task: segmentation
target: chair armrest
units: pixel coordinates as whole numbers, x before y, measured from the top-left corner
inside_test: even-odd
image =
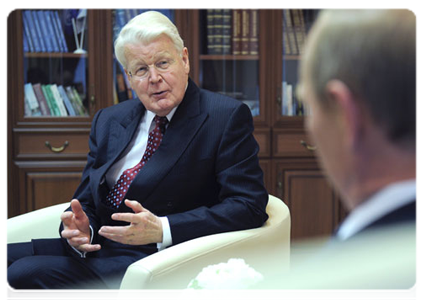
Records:
[[[7,243],[27,242],[32,240],[30,239],[45,238],[50,238],[59,237],[60,216],[69,206],[69,202],[60,204],[40,209],[14,217],[7,220]]]
[[[259,228],[211,235],[188,241],[171,247],[142,259],[129,266],[122,281],[121,289],[181,289],[186,288],[190,281],[205,267],[209,265],[224,262],[231,258],[243,258],[248,264],[265,277],[272,277],[287,271],[289,267],[290,251],[290,219],[289,210],[281,200],[276,199],[279,203],[272,202],[277,207],[270,210],[269,221]]]

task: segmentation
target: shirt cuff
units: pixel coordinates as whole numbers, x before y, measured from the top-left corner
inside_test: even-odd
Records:
[[[163,250],[172,245],[172,239],[170,226],[169,221],[167,217],[159,217],[160,220],[162,224],[163,236],[163,238],[162,243],[157,243],[157,245],[158,251],[159,251]]]
[[[79,254],[81,258],[86,258],[86,253],[88,252],[82,252],[78,250],[74,247],[69,244],[69,243],[68,241],[69,246],[77,253]],[[94,234],[93,233],[93,229],[90,224],[91,237],[90,240],[90,244],[92,243]]]

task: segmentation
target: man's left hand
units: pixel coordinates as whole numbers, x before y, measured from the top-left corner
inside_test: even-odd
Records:
[[[112,215],[112,219],[118,221],[122,221],[130,223],[128,226],[104,226],[100,228],[99,233],[101,236],[119,243],[133,245],[143,245],[153,243],[161,243],[163,238],[162,224],[159,218],[143,207],[139,202],[131,200],[125,200],[125,205],[133,210],[135,213],[116,213]]]

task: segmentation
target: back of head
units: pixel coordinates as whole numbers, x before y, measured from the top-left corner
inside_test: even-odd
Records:
[[[391,142],[409,149],[415,148],[416,122],[416,17],[411,11],[403,10],[329,10],[321,13],[314,29],[316,34],[312,42],[312,48],[307,55],[309,77],[313,83],[313,88],[316,95],[321,101],[325,101],[325,84],[332,79],[339,79],[347,85],[357,100],[362,102],[372,117],[375,123],[383,129]]]
[[[172,41],[177,51],[181,53],[184,46],[183,42],[175,25],[164,15],[156,11],[148,11],[135,17],[124,26],[115,42],[115,53],[118,60],[125,69],[127,66],[127,62],[125,56],[125,46],[129,44],[137,44],[141,43],[146,44],[152,41],[162,35],[167,35]]]

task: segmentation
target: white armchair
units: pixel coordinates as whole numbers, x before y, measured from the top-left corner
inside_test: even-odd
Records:
[[[134,263],[128,267],[121,284],[121,289],[181,289],[186,288],[190,281],[206,266],[228,261],[229,258],[242,258],[257,271],[263,274],[265,278],[276,276],[288,270],[290,257],[290,216],[288,207],[279,199],[273,196],[269,196],[269,202],[266,210],[270,218],[262,227],[254,229],[210,235],[185,242],[174,246],[149,256]],[[60,221],[60,215],[70,204],[65,203],[41,209],[8,219],[7,223],[8,243],[23,242],[38,238],[59,237],[58,230]]]

